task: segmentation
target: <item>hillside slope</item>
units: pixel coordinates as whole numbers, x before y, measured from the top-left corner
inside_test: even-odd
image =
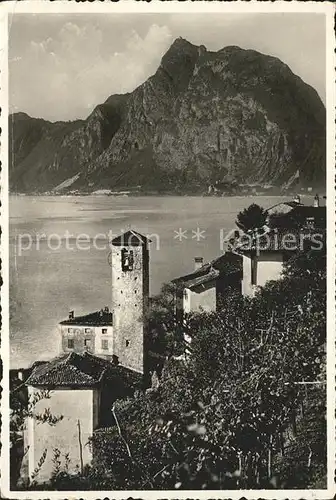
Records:
[[[13,191],[26,192],[50,190],[60,185],[83,190],[132,188],[140,185],[143,190],[170,191],[197,191],[216,181],[256,182],[283,185],[298,168],[303,185],[322,185],[325,181],[325,108],[316,91],[306,84],[278,59],[234,46],[214,52],[207,51],[204,46],[197,47],[179,37],[164,56],[156,73],[131,93],[111,96],[105,103],[98,105],[86,120],[52,123],[20,113],[10,116],[11,143],[10,152],[10,186]]]

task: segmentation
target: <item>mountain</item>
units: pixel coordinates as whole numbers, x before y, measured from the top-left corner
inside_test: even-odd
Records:
[[[324,184],[326,173],[325,156],[326,118],[325,108],[316,91],[297,76],[279,59],[234,46],[225,47],[217,52],[210,52],[203,46],[196,46],[179,37],[163,57],[157,72],[132,92],[124,95],[112,95],[102,104],[98,105],[86,120],[53,123],[18,112],[10,116],[10,190],[18,192],[42,192],[55,189],[59,191],[73,189],[85,190],[110,189],[116,190],[137,188],[162,192],[194,191],[205,190],[209,184],[217,182],[259,183],[281,186],[299,169],[301,184],[316,186]]]

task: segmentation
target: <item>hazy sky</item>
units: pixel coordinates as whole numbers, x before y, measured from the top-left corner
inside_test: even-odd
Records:
[[[97,104],[104,101],[111,94],[131,91],[157,70],[162,56],[176,38],[180,35],[196,45],[204,44],[209,50],[217,50],[228,45],[237,45],[243,48],[249,48],[278,57],[306,82],[314,87],[325,102],[325,16],[321,14],[302,13],[244,14],[205,14],[93,14],[64,15],[48,14],[15,14],[11,20],[9,44],[10,106],[11,111],[23,111],[35,117],[41,117],[51,120],[67,120],[86,117]]]

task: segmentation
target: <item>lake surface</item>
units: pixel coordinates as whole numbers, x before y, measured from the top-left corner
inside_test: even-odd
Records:
[[[108,262],[109,248],[109,231],[115,237],[123,231],[131,228],[145,235],[151,235],[152,243],[150,249],[150,295],[158,293],[162,284],[178,276],[194,270],[194,256],[202,256],[206,262],[222,253],[221,239],[233,228],[237,213],[254,202],[266,208],[285,199],[280,197],[114,197],[98,196],[76,197],[12,197],[10,201],[10,327],[11,367],[24,367],[39,359],[48,359],[58,354],[60,341],[57,331],[57,323],[68,316],[68,310],[75,310],[76,315],[89,313],[111,304],[111,269]],[[178,236],[180,229],[185,232]]]

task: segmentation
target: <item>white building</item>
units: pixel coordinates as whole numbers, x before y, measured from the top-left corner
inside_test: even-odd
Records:
[[[182,319],[183,315],[194,312],[211,312],[216,311],[221,299],[227,292],[230,287],[240,290],[242,275],[242,257],[231,252],[226,252],[209,262],[203,264],[203,258],[197,256],[195,259],[194,271],[186,275],[180,277],[172,281],[176,288],[176,309],[177,317]]]
[[[92,457],[92,453],[89,443],[89,439],[98,427],[110,425],[111,408],[114,400],[132,395],[135,389],[140,388],[142,384],[141,376],[119,365],[115,365],[110,362],[87,353],[80,354],[73,352],[40,365],[36,367],[26,381],[30,400],[37,396],[37,402],[33,408],[33,414],[28,418],[26,430],[24,436],[27,453],[29,477],[39,482],[47,481],[53,474],[55,450],[59,450],[61,454],[59,459],[63,468],[67,461],[69,473],[81,471],[86,464],[90,464]],[[44,415],[46,411],[56,418],[62,418],[54,425],[39,422],[39,416]],[[48,398],[39,398],[44,391],[48,392]]]
[[[89,314],[75,317],[73,310],[69,314],[69,318],[60,322],[59,327],[61,338],[61,348],[60,352],[64,354],[74,352],[81,353],[88,352],[108,359],[111,358],[114,352],[113,337],[113,316],[108,307]]]
[[[243,256],[243,268],[242,291],[243,295],[252,296],[269,281],[281,278],[285,263],[294,255],[308,248],[322,249],[325,244],[326,224],[326,207],[319,204],[319,199],[316,194],[313,206],[306,206],[301,204],[299,199],[294,202],[282,203],[272,208],[276,210],[269,210],[267,225],[262,228],[241,235],[235,244],[234,251]],[[284,208],[279,210],[281,204]]]

